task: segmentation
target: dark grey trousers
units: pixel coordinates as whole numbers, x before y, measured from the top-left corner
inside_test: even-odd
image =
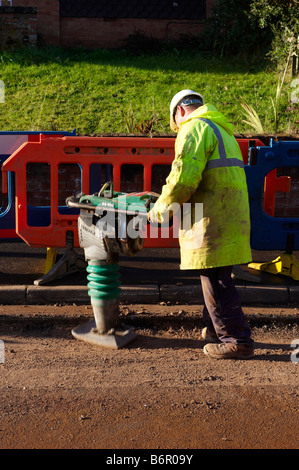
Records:
[[[230,342],[238,344],[252,344],[251,333],[241,306],[239,295],[235,287],[233,280],[231,276],[232,272],[232,265],[225,267],[213,268],[200,270],[200,276],[205,304],[203,314],[205,325],[210,329],[215,331],[219,339],[223,342]]]

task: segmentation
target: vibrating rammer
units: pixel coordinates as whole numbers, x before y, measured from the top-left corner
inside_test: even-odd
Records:
[[[117,349],[124,346],[137,337],[133,328],[121,324],[119,320],[119,304],[121,289],[119,266],[119,254],[132,255],[143,249],[143,236],[147,221],[147,214],[150,208],[150,204],[155,202],[158,196],[156,193],[147,192],[137,193],[116,193],[113,189],[113,185],[110,181],[104,185],[98,194],[73,196],[69,197],[66,202],[69,207],[79,208],[78,229],[80,247],[84,249],[85,258],[87,262],[88,293],[90,297],[94,315],[94,319],[73,329],[72,333],[75,338],[105,347]]]

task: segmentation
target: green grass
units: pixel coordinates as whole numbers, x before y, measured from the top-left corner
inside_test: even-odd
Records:
[[[185,88],[196,89],[204,95],[206,102],[213,104],[228,117],[235,127],[235,133],[252,133],[252,129],[244,122],[243,108],[240,104],[242,100],[253,106],[260,118],[266,132],[273,132],[274,119],[271,98],[275,97],[278,80],[277,72],[265,61],[250,63],[244,59],[211,57],[195,51],[179,51],[175,49],[155,54],[132,55],[124,50],[117,51],[103,50],[87,51],[80,49],[69,51],[57,48],[31,49],[12,52],[0,52],[0,78],[5,84],[5,102],[0,104],[0,131],[35,130],[72,130],[76,128],[78,134],[124,133],[132,132],[138,133],[137,125],[156,116],[153,131],[163,134],[170,133],[169,124],[169,104],[173,95],[178,91]],[[282,133],[294,133],[298,128],[299,116],[298,109],[299,105],[290,105],[290,94],[295,89],[290,87],[291,79],[285,81],[279,107],[280,118],[278,131]]]

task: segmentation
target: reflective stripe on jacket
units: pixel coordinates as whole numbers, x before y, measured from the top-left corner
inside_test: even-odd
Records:
[[[173,203],[177,203],[181,206],[187,202],[191,203],[191,226],[181,226],[179,236],[181,255],[181,269],[201,269],[247,263],[251,261],[250,236],[250,221],[248,195],[246,179],[241,151],[237,142],[233,135],[233,127],[224,116],[213,106],[208,104],[197,109],[182,123],[176,139],[175,148],[175,157],[172,163],[171,171],[167,178],[161,194],[152,211],[153,218],[161,222],[167,217],[169,208]],[[202,207],[202,216],[199,217],[200,207]]]

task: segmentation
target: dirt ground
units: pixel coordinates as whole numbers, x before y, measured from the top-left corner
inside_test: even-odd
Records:
[[[91,306],[62,306],[0,306],[0,339],[4,342],[5,352],[4,362],[0,366],[1,381],[0,422],[0,449],[294,449],[298,447],[299,415],[298,362],[291,362],[291,352],[296,359],[291,342],[299,337],[299,310],[295,308],[270,308],[250,307],[244,309],[252,329],[256,347],[255,356],[251,361],[213,360],[202,354],[203,343],[200,332],[202,307],[181,305],[121,305],[121,320],[135,326],[138,336],[129,346],[118,350],[101,348],[75,339],[71,333],[72,328],[93,317]]]

